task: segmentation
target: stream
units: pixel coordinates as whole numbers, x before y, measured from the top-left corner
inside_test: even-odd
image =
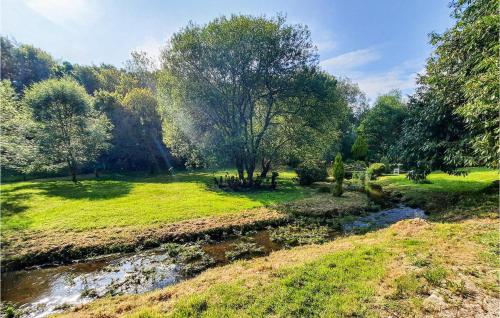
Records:
[[[107,295],[133,294],[146,292],[174,284],[193,275],[187,275],[186,270],[194,265],[189,261],[182,261],[170,252],[166,246],[127,254],[115,254],[54,267],[40,267],[32,269],[1,273],[1,303],[11,303],[18,307],[22,317],[44,317],[52,313],[62,311],[76,305],[82,304]],[[203,252],[203,259],[211,260],[207,266],[199,270],[228,263],[227,252],[233,250],[238,243],[245,242],[250,242],[260,250],[262,256],[285,247],[271,240],[270,230],[246,232],[244,236],[234,236],[222,241],[214,242],[209,240],[201,242],[197,245]],[[343,234],[333,231],[329,239],[333,239],[338,235],[346,235],[358,229],[377,228],[385,227],[400,220],[414,218],[426,218],[423,210],[401,206],[369,214],[343,226]]]

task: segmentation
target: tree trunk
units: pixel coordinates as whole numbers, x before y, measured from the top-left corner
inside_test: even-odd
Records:
[[[77,181],[77,177],[76,170],[73,166],[71,169],[71,174],[73,183],[75,183],[76,185]]]
[[[77,182],[77,176],[76,166],[72,160],[68,160],[68,166],[71,177],[72,177],[72,181],[76,184]]]
[[[253,185],[253,176],[255,168],[254,166],[249,166],[251,167],[247,167],[247,172],[248,184],[251,188]]]
[[[98,178],[99,178],[99,173],[97,165],[95,165],[94,169],[95,177]]]
[[[270,160],[266,162],[263,158],[262,163],[262,168],[260,176],[262,178],[266,178],[271,166],[271,162]]]
[[[238,176],[240,183],[243,183],[244,179],[244,166],[242,160],[238,159],[236,159],[236,166],[238,174]]]

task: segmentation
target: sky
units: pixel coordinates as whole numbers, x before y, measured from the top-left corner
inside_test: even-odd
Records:
[[[426,59],[433,50],[428,43],[428,33],[433,32],[441,33],[452,25],[448,0],[257,0],[250,1],[226,0],[178,0],[0,0],[0,33],[22,43],[31,44],[50,53],[58,60],[82,64],[95,64],[108,63],[121,67],[134,50],[144,51],[156,58],[172,35],[190,22],[204,24],[221,15],[240,14],[274,16],[278,14],[286,15],[288,24],[303,24],[309,27],[312,39],[318,49],[321,68],[337,77],[347,77],[358,84],[373,102],[376,97],[393,89],[399,89],[405,94],[411,94],[415,87],[416,74],[423,71]]]

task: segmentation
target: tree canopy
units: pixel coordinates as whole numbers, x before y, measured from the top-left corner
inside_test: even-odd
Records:
[[[190,25],[173,36],[170,48],[164,52],[164,76],[169,79],[167,86],[178,99],[175,111],[180,113],[186,119],[196,141],[191,144],[206,148],[220,158],[228,157],[236,167],[242,180],[245,169],[251,184],[257,163],[261,160],[271,160],[287,141],[289,134],[319,128],[324,121],[317,120],[326,107],[320,110],[322,104],[333,105],[336,97],[333,92],[336,81],[316,72],[317,58],[308,29],[299,25],[289,26],[281,16],[268,20],[266,17],[234,16],[216,19],[204,26]],[[317,118],[313,122],[310,118],[315,108]],[[328,101],[322,100],[323,104],[317,102],[328,95]]]
[[[399,139],[401,135],[401,128],[407,112],[406,105],[402,99],[401,92],[395,91],[378,97],[374,105],[366,114],[360,124],[357,132],[364,137],[368,146],[368,151],[367,156],[370,161],[378,161],[385,156],[395,159],[397,158],[397,147]]]
[[[87,162],[95,161],[103,150],[107,149],[110,129],[110,124],[106,116],[95,111],[91,98],[82,86],[70,79],[52,79],[34,84],[31,88],[26,91],[24,101],[33,111],[35,120],[40,124],[39,143],[41,157],[37,160],[43,160],[45,165],[51,168],[66,166],[69,170],[75,183],[78,167]]]
[[[435,45],[435,50],[428,60],[425,74],[420,77],[417,92],[410,100],[409,109],[410,117],[405,121],[400,149],[408,161],[426,160],[436,168],[452,171],[459,167],[480,165],[497,166],[500,147],[499,141],[498,92],[498,73],[499,63],[498,59],[500,23],[498,12],[498,2],[494,0],[458,0],[451,3],[456,24],[444,33],[431,35],[431,44]]]

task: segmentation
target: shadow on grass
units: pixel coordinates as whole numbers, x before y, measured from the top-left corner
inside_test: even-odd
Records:
[[[6,190],[4,187],[2,190],[1,207],[3,216],[10,216],[21,213],[29,208],[27,204],[33,195],[41,194],[48,197],[58,197],[66,199],[70,199],[105,200],[127,195],[133,187],[133,183],[108,180],[96,181],[90,181],[86,180],[75,184],[70,181],[48,181],[23,183],[19,185],[9,185]]]
[[[167,175],[167,174],[146,176],[142,175],[114,175],[113,179],[119,179],[126,180],[133,183],[158,183],[162,184],[177,183],[197,183],[204,186],[204,190],[212,192],[222,197],[245,198],[258,202],[266,206],[301,198],[309,196],[312,192],[311,188],[303,187],[297,184],[290,178],[282,178],[278,177],[278,186],[276,190],[264,189],[260,189],[240,191],[236,191],[220,189],[215,186],[214,178],[218,178],[227,174],[224,170],[217,172],[198,171],[190,172],[184,172],[173,175]],[[231,175],[231,171],[227,172]]]
[[[64,199],[93,201],[100,200],[107,200],[125,196],[138,184],[153,183],[158,184],[191,183],[197,183],[203,186],[204,190],[213,192],[222,197],[247,198],[265,205],[270,205],[308,196],[311,190],[297,185],[290,179],[286,178],[278,180],[278,190],[256,190],[240,192],[234,192],[222,190],[214,186],[214,177],[221,175],[208,172],[184,172],[173,176],[164,174],[160,175],[147,175],[135,173],[127,174],[110,174],[97,179],[82,175],[81,181],[75,184],[70,181],[58,179],[48,179],[31,182],[13,183],[4,186],[2,190],[2,211],[6,217],[25,211],[29,208],[28,203],[32,196],[39,195],[46,197],[56,197]]]

